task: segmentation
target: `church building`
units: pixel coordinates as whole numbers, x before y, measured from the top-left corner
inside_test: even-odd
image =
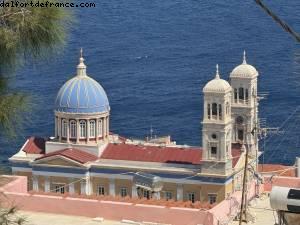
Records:
[[[58,92],[54,107],[55,133],[53,137],[46,138],[36,137],[30,137],[16,154],[10,158],[13,174],[28,176],[28,190],[43,192],[51,192],[90,195],[102,195],[140,197],[184,201],[199,201],[213,203],[222,201],[231,193],[241,188],[243,170],[246,151],[249,151],[249,160],[255,170],[258,156],[258,140],[257,136],[258,116],[257,85],[258,71],[252,66],[247,64],[245,52],[242,64],[237,66],[230,74],[230,83],[222,79],[217,65],[215,77],[205,85],[203,89],[204,99],[202,127],[202,147],[192,147],[184,145],[178,145],[169,138],[139,140],[129,139],[109,131],[110,116],[110,107],[108,98],[105,91],[99,83],[87,75],[85,63],[81,52],[76,75],[65,83]]]

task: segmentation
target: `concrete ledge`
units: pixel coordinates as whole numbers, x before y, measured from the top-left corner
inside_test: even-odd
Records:
[[[78,198],[68,197],[64,198],[67,200],[78,201],[93,202],[98,202],[98,200],[92,199]]]
[[[103,203],[111,204],[122,205],[133,205],[133,203],[124,202],[110,201],[101,200],[100,202]]]
[[[137,225],[141,225],[141,223],[130,220],[123,219],[121,222],[121,223],[128,224]]]
[[[187,211],[200,211],[200,209],[187,208],[181,207],[170,207],[170,209],[182,210]]]
[[[26,196],[30,196],[30,194],[26,193],[10,192],[3,192],[4,194],[8,194],[9,196],[9,194],[13,195]]]
[[[32,196],[37,197],[46,198],[59,199],[63,199],[63,197],[59,196],[44,195],[33,194]]]
[[[164,206],[153,205],[143,204],[135,204],[135,206],[144,207],[157,208],[167,208]]]

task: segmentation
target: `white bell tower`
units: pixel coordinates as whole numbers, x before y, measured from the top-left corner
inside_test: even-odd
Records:
[[[217,65],[215,78],[207,83],[203,89],[204,97],[204,115],[202,123],[203,127],[202,133],[203,155],[202,173],[211,173],[226,174],[231,172],[232,165],[231,158],[231,135],[232,129],[231,106],[231,98],[232,88],[228,82],[220,78],[218,67]]]
[[[257,90],[257,81],[258,73],[256,69],[251,65],[247,64],[246,57],[246,52],[244,51],[243,61],[242,64],[234,68],[230,75],[230,81],[232,88],[232,115],[233,125],[232,142],[235,143],[243,144],[250,149],[250,153],[254,154],[258,149],[258,144],[257,137],[252,135],[256,135],[256,132],[252,132],[256,129],[258,118],[258,113]]]

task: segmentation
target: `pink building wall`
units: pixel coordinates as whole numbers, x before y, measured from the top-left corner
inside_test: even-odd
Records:
[[[153,205],[136,204],[132,203],[99,200],[93,199],[58,196],[49,195],[31,194],[27,192],[27,178],[20,176],[14,176],[14,180],[0,188],[5,194],[2,200],[8,206],[16,205],[22,210],[81,216],[92,217],[102,217],[105,219],[120,221],[124,219],[141,222],[143,221],[161,223],[176,225],[195,225],[199,224],[208,225],[216,225],[226,223],[235,217],[239,211],[241,198],[241,192],[236,192],[210,210],[204,210],[187,208],[169,207]],[[261,192],[263,187],[265,191],[271,190],[272,185],[285,186],[300,187],[300,178],[282,177],[274,177],[270,183],[270,178],[265,178],[265,184],[258,187]],[[255,198],[257,188],[253,182],[249,185],[247,199]]]
[[[27,177],[25,176],[9,176],[3,175],[0,177],[8,178],[12,178],[13,180],[5,185],[1,187],[0,186],[0,191],[3,192],[12,192],[23,193],[27,193]]]

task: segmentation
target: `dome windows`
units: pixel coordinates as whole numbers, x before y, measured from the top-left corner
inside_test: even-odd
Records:
[[[108,122],[108,116],[102,118],[80,119],[70,119],[60,118],[60,122],[58,127],[57,128],[58,139],[69,142],[77,143],[82,142],[96,141],[104,138],[108,138],[109,133]]]
[[[64,118],[62,121],[62,130],[61,134],[62,132],[62,137],[66,138],[67,136],[68,128],[67,130],[68,124],[67,122]]]
[[[81,120],[79,124],[80,124],[80,138],[86,138],[87,134],[86,136],[86,121],[82,120]]]
[[[77,137],[76,133],[77,135],[76,128],[76,121],[75,120],[71,120],[70,123],[70,137],[72,138],[76,138]]]
[[[95,137],[95,120],[90,120],[90,137],[93,137],[91,138]]]
[[[102,133],[103,129],[102,120],[99,120],[98,125],[98,130],[97,134],[98,132],[98,137],[102,137],[103,133],[102,135],[103,131]]]

